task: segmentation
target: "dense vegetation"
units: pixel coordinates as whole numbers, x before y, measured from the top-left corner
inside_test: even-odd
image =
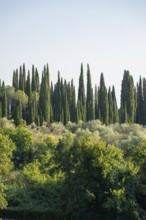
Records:
[[[33,219],[44,220],[49,219],[76,220],[80,219],[125,220],[146,220],[146,214],[146,129],[144,126],[146,123],[146,79],[141,77],[135,88],[133,78],[128,71],[124,71],[121,90],[121,105],[119,110],[117,106],[115,90],[114,86],[108,89],[106,87],[103,74],[101,74],[99,86],[95,85],[95,90],[93,90],[89,64],[87,67],[87,87],[85,92],[83,68],[83,64],[81,64],[81,70],[79,80],[79,86],[77,97],[73,80],[67,82],[60,77],[60,73],[58,73],[58,79],[56,84],[50,83],[49,69],[48,65],[45,66],[42,75],[41,84],[39,80],[39,74],[36,68],[32,66],[32,77],[29,70],[26,77],[25,65],[20,66],[20,70],[14,71],[13,76],[12,86],[5,86],[4,81],[0,86],[0,201],[0,215],[16,219]]]
[[[31,125],[26,127],[22,126],[15,127],[13,123],[5,118],[0,119],[0,150],[1,154],[0,165],[0,203],[1,215],[17,219],[76,219],[128,219],[135,220],[146,219],[146,179],[145,175],[146,169],[146,129],[138,124],[129,125],[125,124],[104,125],[98,120],[86,122],[79,121],[77,124],[69,122],[65,126],[61,123],[53,123],[50,125],[46,122],[41,126]]]
[[[68,121],[75,122],[81,120],[85,122],[91,120],[98,119],[105,124],[110,124],[119,122],[122,123],[137,123],[146,125],[146,79],[140,77],[139,81],[135,87],[133,78],[129,71],[124,70],[124,73],[121,85],[121,102],[119,110],[117,106],[116,95],[114,86],[106,88],[103,72],[100,77],[99,86],[95,85],[95,89],[93,89],[92,84],[90,69],[89,65],[87,65],[87,77],[86,88],[85,90],[83,63],[81,66],[79,81],[78,92],[76,96],[77,87],[75,90],[73,78],[70,83],[60,77],[60,73],[58,71],[58,78],[56,83],[50,82],[50,77],[48,64],[44,66],[41,79],[40,81],[39,78],[40,74],[33,64],[32,69],[27,71],[24,63],[21,67],[13,72],[12,86],[6,86],[3,81],[0,85],[0,118],[5,117],[8,119],[13,119],[16,125],[27,123],[27,125],[33,123],[39,126],[43,124],[43,122],[51,123],[56,122],[61,122],[66,125]]]

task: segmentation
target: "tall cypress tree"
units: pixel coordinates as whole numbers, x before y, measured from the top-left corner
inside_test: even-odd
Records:
[[[6,93],[5,91],[4,94],[2,97],[2,117],[4,117],[8,118],[8,106]]]
[[[18,83],[18,69],[15,70],[17,71],[13,71],[13,75],[12,84],[16,91],[17,89],[18,91],[18,86],[19,88]]]
[[[23,90],[23,79],[22,66],[20,66],[19,71],[19,90]]]
[[[54,98],[53,104],[54,120],[57,121],[62,121],[62,114],[63,116],[62,111],[62,103],[61,88],[61,84],[60,73],[58,70],[58,78],[57,82],[54,87],[54,93],[53,100]]]
[[[136,112],[135,105],[135,90],[134,85],[133,78],[128,71],[125,70],[122,82],[121,95],[121,122],[124,123],[128,122],[129,123],[134,123],[135,115],[135,110]]]
[[[17,101],[16,99],[15,106],[13,112],[12,117],[14,120],[16,125],[19,125],[21,123],[22,117],[22,104],[20,99],[18,99]]]
[[[111,90],[111,89],[109,86],[108,95],[109,109],[109,123],[112,124],[113,122],[113,113],[114,115],[113,110],[113,100]]]
[[[25,91],[26,83],[26,70],[25,65],[24,63],[22,68],[23,74],[23,91]]]
[[[54,88],[52,80],[51,82],[50,95],[50,100],[51,104],[49,105],[51,105],[50,114],[50,122],[53,123],[54,119]]]
[[[112,89],[112,93],[113,107],[113,123],[115,123],[119,122],[119,114],[118,110],[116,97],[115,93],[115,89],[113,85]]]
[[[104,76],[102,72],[100,79],[99,96],[98,94],[99,110],[99,114],[100,114],[99,118],[101,121],[102,122],[106,124],[108,124],[109,120],[109,108],[108,97],[107,90],[105,85]]]
[[[50,90],[49,73],[49,68],[47,63],[47,66],[44,66],[44,70],[42,76],[42,80],[41,84],[40,95],[39,104],[40,114],[42,114],[42,116],[43,120],[49,123],[50,123],[50,108],[51,110],[50,101]]]
[[[67,94],[67,93],[66,91],[65,97],[64,110],[64,124],[67,124],[68,121],[70,121],[70,114],[68,101]]]
[[[30,94],[31,96],[31,88],[30,75],[30,71],[28,71],[27,80],[26,81],[25,92],[29,98]]]
[[[51,108],[50,103],[50,83],[49,68],[47,63],[46,69],[44,69],[45,74],[44,75],[44,111],[43,109],[44,114],[44,118],[46,122],[50,123],[50,106]]]
[[[79,79],[79,83],[78,96],[77,106],[78,110],[77,109],[78,115],[78,120],[81,120],[85,122],[86,120],[86,101],[85,92],[84,83],[83,68],[83,64],[81,64],[81,70]]]
[[[0,118],[2,118],[2,101],[0,99]]]
[[[86,113],[87,113],[86,117],[87,121],[92,120],[94,119],[94,115],[93,100],[93,91],[91,79],[90,68],[88,63],[87,66],[87,93],[86,108]]]
[[[38,102],[37,97],[38,93],[37,92],[33,92],[31,96],[31,107],[30,111],[31,119],[31,124],[33,121],[36,125],[40,125],[40,121],[38,111]]]
[[[28,71],[28,72],[25,88],[25,93],[27,94],[28,98],[28,104],[26,108],[25,119],[28,125],[29,124],[33,122],[32,117],[33,119],[32,112],[32,95],[31,86],[30,75],[30,71]]]
[[[31,82],[32,91],[40,92],[39,91],[40,88],[38,87],[40,86],[39,81],[39,74],[37,68],[34,67],[34,65],[32,65],[32,84]]]
[[[69,81],[66,86],[66,91],[68,102],[69,107],[69,111],[70,111],[71,101],[72,101],[71,92],[71,85]]]
[[[98,92],[97,85],[95,85],[95,96],[94,100],[95,99],[94,101],[95,105],[94,109],[95,108],[94,112],[95,110],[95,119],[99,119],[99,114],[98,101]]]
[[[39,74],[37,68],[35,70],[35,91],[38,92],[39,92],[40,87],[39,78]]]
[[[142,124],[145,125],[146,125],[146,80],[144,77],[143,82],[143,115]]]
[[[26,76],[25,69],[25,64],[22,65],[24,66],[20,66],[19,75],[19,90],[25,91],[25,82],[26,78],[25,80]]]
[[[74,83],[72,78],[71,83],[71,90],[70,88],[71,92],[71,96],[70,109],[70,119],[72,122],[76,122],[76,99],[75,88]]]
[[[33,64],[32,67],[32,74],[31,87],[32,91],[35,91],[35,68]]]
[[[139,83],[138,85],[137,83],[137,103],[136,118],[136,123],[143,124],[143,112],[144,114],[143,110],[144,108],[143,104],[144,102],[143,98],[144,100],[143,93],[142,79],[140,76]]]
[[[61,113],[61,117],[60,121],[63,123],[64,123],[64,119],[66,111],[65,113],[65,102],[66,96],[65,98],[66,94],[66,79],[63,84],[63,79],[61,76],[61,109],[62,109]]]

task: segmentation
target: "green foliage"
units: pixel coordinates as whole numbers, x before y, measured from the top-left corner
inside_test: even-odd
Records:
[[[139,171],[132,165],[124,161],[122,150],[112,146],[107,147],[104,142],[100,142],[97,144],[93,144],[90,134],[87,134],[76,140],[71,150],[70,158],[68,160],[69,165],[68,166],[66,182],[67,190],[66,205],[67,203],[66,209],[67,215],[73,214],[73,219],[80,219],[83,214],[96,210],[97,214],[101,210],[110,211],[114,210],[117,214],[126,212],[125,210],[127,205],[126,198],[129,189],[127,185],[131,184],[133,180],[133,176]]]
[[[77,98],[77,103],[73,79],[69,82],[60,77],[60,73],[58,71],[58,79],[56,84],[50,86],[49,71],[48,63],[43,70],[41,84],[39,84],[39,74],[36,68],[32,65],[32,78],[29,70],[26,78],[26,71],[24,63],[19,70],[14,71],[13,76],[13,86],[5,86],[4,81],[0,87],[0,188],[0,209],[4,209],[8,205],[5,213],[14,213],[28,214],[28,218],[35,219],[37,213],[47,214],[51,213],[58,219],[123,219],[146,220],[146,179],[145,175],[146,171],[146,128],[135,123],[146,125],[146,79],[141,77],[135,89],[133,78],[128,71],[124,71],[121,92],[121,105],[119,111],[117,104],[115,90],[114,86],[107,91],[104,80],[104,75],[101,74],[99,87],[95,86],[95,90],[94,99],[89,65],[87,65],[87,90],[85,95],[84,79],[83,72],[83,64],[81,64],[81,68]],[[120,115],[120,122],[126,122],[126,124],[118,124]],[[17,219],[23,219],[22,215]],[[11,118],[11,121],[6,118]]]
[[[30,131],[23,127],[14,128],[14,126],[8,127],[3,126],[1,129],[1,134],[3,138],[9,136],[17,146],[12,159],[15,163],[15,171],[8,177],[4,175],[7,183],[4,192],[4,181],[1,182],[2,186],[1,194],[4,202],[9,204],[8,210],[14,211],[22,210],[35,212],[40,211],[43,213],[47,212],[56,213],[58,217],[65,219],[104,219],[108,218],[115,219],[121,218],[126,219],[145,219],[146,199],[145,200],[146,190],[146,181],[145,177],[146,165],[146,140],[145,129],[139,125],[118,124],[105,126],[98,120],[86,122],[79,121],[77,125],[69,121],[66,127],[59,123],[54,123],[50,126],[46,122],[40,128],[35,125],[29,126]],[[7,168],[7,173],[11,166],[9,162],[8,166],[4,166],[2,161],[2,169]],[[5,199],[5,192],[7,196],[7,202]]]
[[[5,92],[2,98],[2,117],[4,117],[8,118],[8,104],[7,99],[6,92]]]
[[[0,162],[0,176],[2,176],[8,173],[8,172],[12,167],[11,156],[12,158],[12,153],[15,148],[15,146],[13,142],[5,135],[0,134],[0,153],[1,157]]]
[[[25,185],[25,186],[29,185],[27,186],[31,185],[35,186],[36,185],[45,183],[47,179],[44,173],[43,175],[40,170],[40,165],[41,165],[39,161],[37,160],[35,160],[35,161],[26,165],[23,169],[22,175],[23,181],[23,182]]]
[[[28,101],[28,96],[25,94],[26,93],[20,90],[16,91],[13,95],[13,99],[16,100],[21,100],[22,106],[23,107],[25,107],[27,105]]]
[[[0,209],[4,209],[7,205],[7,201],[6,201],[4,189],[5,189],[4,182],[4,181],[7,176],[9,172],[12,168],[13,164],[11,161],[12,155],[12,153],[15,148],[15,146],[11,140],[5,135],[0,134],[0,156],[1,154],[0,161]]]
[[[9,134],[11,136],[9,136],[15,144],[16,145],[16,149],[13,155],[13,160],[16,168],[22,168],[24,165],[32,160],[32,133],[25,128],[21,126],[18,126],[13,132]]]

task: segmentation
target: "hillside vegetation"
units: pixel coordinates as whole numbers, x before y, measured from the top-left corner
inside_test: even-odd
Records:
[[[146,127],[146,79],[140,77],[139,81],[135,87],[132,75],[126,69],[124,72],[121,87],[120,107],[118,109],[116,95],[114,86],[107,88],[105,82],[103,73],[101,73],[99,86],[95,85],[95,89],[93,89],[89,64],[87,67],[87,75],[86,90],[84,83],[84,78],[83,63],[81,67],[79,79],[78,94],[74,84],[73,79],[69,82],[61,78],[59,71],[57,81],[54,85],[50,80],[49,68],[48,64],[44,66],[41,79],[37,69],[33,65],[31,71],[26,69],[24,64],[13,72],[12,86],[4,83],[0,83],[0,190],[0,213],[1,217],[19,220],[48,220],[60,219],[65,220],[89,220],[93,219],[112,220],[146,220]]]
[[[98,120],[86,122],[79,121],[77,124],[69,122],[65,126],[61,123],[51,123],[53,124],[43,123],[41,127],[34,124],[27,126],[16,126],[10,121],[3,117],[0,121],[0,150],[1,154],[0,165],[0,201],[1,215],[17,219],[76,219],[132,219],[146,219],[146,175],[146,128],[136,124],[131,125],[125,124],[104,125]]]

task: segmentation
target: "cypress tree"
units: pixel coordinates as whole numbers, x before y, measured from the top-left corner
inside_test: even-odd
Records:
[[[25,93],[27,94],[28,98],[28,104],[26,108],[25,117],[25,121],[26,119],[27,124],[29,124],[33,122],[33,121],[32,117],[33,119],[32,112],[32,93],[31,88],[30,75],[30,71],[28,71],[26,83],[25,88]]]
[[[94,115],[93,100],[93,91],[91,79],[90,68],[88,63],[87,66],[87,94],[86,107],[86,111],[87,115],[86,117],[87,121],[92,120],[94,119]]]
[[[19,125],[21,123],[22,117],[22,104],[20,99],[16,100],[15,106],[13,112],[12,117],[14,120],[16,125]]]
[[[134,123],[135,115],[135,110],[136,112],[135,105],[135,90],[134,86],[133,77],[128,73],[130,72],[125,70],[122,82],[121,95],[121,122],[124,123],[128,122],[129,123]],[[125,119],[125,115],[127,115],[126,117]]]
[[[27,80],[26,81],[25,92],[29,98],[30,94],[31,96],[31,87],[30,76],[30,72],[28,70]]]
[[[77,102],[77,108],[76,112],[77,110],[76,117],[77,121],[76,121],[77,123],[80,119],[81,121],[82,115],[82,111],[81,113],[82,109],[81,104],[79,100]]]
[[[38,92],[39,92],[40,87],[39,89],[40,86],[39,79],[39,74],[37,68],[35,70],[35,91]]]
[[[25,91],[26,83],[26,75],[25,64],[23,64],[23,69],[22,67],[23,73],[23,91]]]
[[[54,121],[54,114],[52,105],[51,103],[50,116],[50,122],[53,123]]]
[[[32,94],[30,94],[30,96],[28,98],[28,104],[26,110],[26,118],[25,119],[27,124],[31,124],[33,121],[33,117],[32,112],[33,114],[32,107]]]
[[[139,79],[139,84],[137,84],[137,103],[136,118],[136,123],[143,124],[143,112],[144,106],[143,107],[144,100],[142,99],[144,99],[143,95],[142,80],[141,75]]]
[[[16,75],[14,70],[13,72],[12,85],[15,89],[15,79]]]
[[[40,85],[39,100],[39,105],[38,109],[39,107],[38,111],[39,109],[40,124],[42,124],[44,120],[42,108],[43,101],[44,97],[43,86],[44,76],[44,72],[42,72],[41,85]]]
[[[32,66],[32,79],[31,83],[32,81],[31,88],[32,86],[32,91],[35,91],[35,68],[33,64]]]
[[[67,98],[68,100],[69,110],[70,112],[71,100],[72,102],[71,91],[71,86],[70,82],[68,82],[66,88]]]
[[[19,90],[23,90],[23,80],[22,77],[23,79],[22,70],[22,66],[20,66],[19,71]]]
[[[108,95],[109,109],[109,123],[112,124],[113,122],[113,113],[114,115],[113,110],[113,100],[111,92],[111,88],[109,86]]]
[[[69,105],[68,101],[69,103],[68,99],[69,100],[68,88],[66,80],[65,79],[63,83],[63,79],[61,77],[61,104],[62,108],[60,121],[65,124],[70,120],[70,116]]]
[[[99,114],[98,101],[98,92],[97,85],[95,85],[95,96],[94,100],[95,98],[94,104],[95,102],[95,108],[94,106],[95,110],[95,119],[99,119]]]
[[[99,99],[98,97],[99,107],[99,118],[101,121],[102,122],[106,124],[108,124],[109,120],[109,108],[108,97],[107,90],[105,85],[103,73],[102,72],[100,79],[99,96],[98,94]]]
[[[146,80],[144,77],[143,82],[143,117],[142,124],[145,125],[146,125]]]
[[[8,118],[8,108],[7,99],[6,92],[4,92],[4,94],[2,98],[2,117],[4,117]]]
[[[119,114],[118,110],[116,97],[115,93],[115,89],[113,85],[112,89],[112,93],[113,107],[113,123],[115,123],[119,122]]]
[[[31,82],[32,91],[40,92],[39,91],[40,87],[39,89],[40,86],[39,79],[39,74],[37,68],[34,67],[34,65],[32,65],[32,84]]]
[[[0,101],[0,118],[2,118],[2,101]]]
[[[54,93],[53,82],[51,82],[50,95],[51,106],[50,113],[50,122],[52,123],[54,120]]]
[[[26,79],[25,65],[24,63],[23,66],[20,66],[19,75],[19,90],[25,91],[25,79],[26,81],[25,77]]]
[[[44,76],[44,118],[46,122],[50,123],[50,81],[49,74],[49,70],[48,63],[46,67],[46,72]]]
[[[2,87],[5,87],[5,82],[3,80],[2,85]]]
[[[53,104],[54,110],[53,109],[54,114],[54,120],[60,122],[58,121],[62,121],[62,103],[61,88],[61,82],[60,77],[60,73],[58,70],[58,80],[54,87],[54,97],[53,95],[54,99],[54,106]]]
[[[61,109],[62,109],[61,113],[61,117],[60,121],[64,124],[65,116],[65,112],[66,114],[65,109],[65,100],[66,96],[65,98],[66,94],[66,82],[65,80],[63,85],[63,79],[61,76]]]
[[[44,66],[44,70],[42,76],[42,80],[41,84],[40,95],[39,104],[40,114],[42,114],[42,116],[43,120],[47,122],[48,123],[50,123],[50,108],[51,110],[50,101],[50,91],[49,74],[49,68],[47,63],[47,66]]]
[[[85,92],[84,83],[83,68],[83,64],[81,64],[81,70],[79,79],[79,83],[78,96],[77,106],[78,110],[78,120],[81,120],[85,122],[86,120],[86,101]]]
[[[65,95],[64,111],[64,124],[67,124],[68,121],[70,121],[70,114],[68,102],[67,93]]]
[[[32,94],[31,103],[31,124],[33,122],[37,125],[39,125],[39,121],[38,108],[38,104],[37,95],[38,93],[37,92],[33,92]]]
[[[70,88],[71,92],[71,96],[70,107],[70,119],[72,122],[76,122],[76,99],[75,88],[74,83],[72,78],[71,83],[71,90]]]
[[[13,77],[12,84],[16,91],[17,89],[18,91],[19,86],[18,88],[18,69],[15,70],[17,71],[13,71]]]

